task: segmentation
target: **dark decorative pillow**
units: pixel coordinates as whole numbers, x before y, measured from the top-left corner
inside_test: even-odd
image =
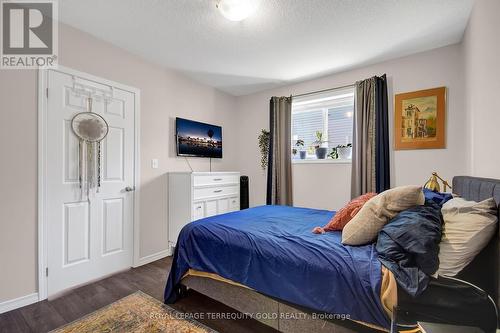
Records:
[[[426,200],[431,200],[435,202],[437,204],[442,207],[446,202],[453,198],[453,196],[451,193],[437,192],[427,189],[424,188],[423,190]]]
[[[386,224],[379,233],[376,248],[381,262],[393,273],[398,284],[410,295],[417,296],[426,288],[429,281],[429,276],[435,274],[439,267],[439,244],[441,240],[442,226],[443,221],[440,206],[431,200],[426,200],[425,206],[418,206],[402,211]]]

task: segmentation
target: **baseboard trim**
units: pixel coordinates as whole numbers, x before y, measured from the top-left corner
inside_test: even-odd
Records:
[[[33,293],[21,297],[1,302],[0,303],[0,314],[6,312],[19,308],[26,306],[39,301],[39,297],[38,293]]]
[[[21,297],[1,302],[0,303],[0,314],[35,303],[39,301],[39,293],[33,293]],[[132,267],[138,267],[144,265],[171,255],[171,251],[168,249],[162,251],[140,258],[136,264]]]
[[[132,267],[138,267],[144,265],[171,255],[171,253],[169,249],[167,249],[162,251],[140,258],[139,258],[138,262]]]

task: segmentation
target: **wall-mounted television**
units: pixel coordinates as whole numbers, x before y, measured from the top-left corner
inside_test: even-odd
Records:
[[[222,158],[222,127],[220,126],[194,121],[176,117],[176,131],[177,153],[178,156],[204,157],[213,158]]]

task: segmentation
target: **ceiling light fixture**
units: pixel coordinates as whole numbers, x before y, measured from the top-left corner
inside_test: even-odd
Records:
[[[255,12],[258,6],[258,0],[219,0],[216,5],[216,6],[220,11],[223,16],[227,19],[233,21],[241,21],[245,19]]]

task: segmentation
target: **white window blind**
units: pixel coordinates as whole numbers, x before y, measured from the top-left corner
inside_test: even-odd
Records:
[[[307,159],[315,159],[314,151],[311,147],[316,139],[316,132],[320,130],[323,134],[323,140],[328,142],[322,146],[332,148],[352,142],[354,102],[354,88],[350,87],[297,98],[292,99],[292,146],[295,146],[297,140],[304,140],[304,149],[308,150]]]
[[[352,143],[353,121],[353,106],[344,107],[332,108],[328,110],[328,128],[329,146],[334,147],[338,145],[344,145],[348,143]]]
[[[323,110],[319,109],[320,110],[313,110],[306,112],[300,112],[293,114],[292,119],[292,137],[295,136],[304,141],[306,148],[312,145],[316,138],[316,131],[324,131],[324,119]]]

